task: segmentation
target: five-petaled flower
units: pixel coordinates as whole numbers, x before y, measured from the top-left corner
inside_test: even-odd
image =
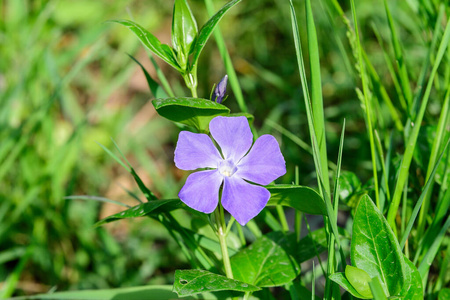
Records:
[[[186,131],[180,132],[175,152],[175,165],[180,169],[185,170],[208,169],[190,174],[187,179],[185,184],[179,193],[179,197],[187,206],[204,213],[213,213],[219,202],[219,192],[223,182],[221,201],[222,206],[243,226],[258,214],[266,205],[270,197],[269,191],[260,185],[266,185],[286,173],[286,165],[278,143],[272,135],[264,135],[258,138],[252,148],[253,136],[246,117],[226,117],[218,116],[211,120],[209,127],[212,137],[221,149],[220,153],[208,135],[193,133]],[[259,185],[252,184],[248,182],[255,183]]]

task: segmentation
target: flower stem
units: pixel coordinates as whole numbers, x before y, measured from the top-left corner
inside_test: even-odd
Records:
[[[226,275],[228,278],[233,279],[233,275],[226,242],[226,228],[223,210],[223,209],[220,203],[219,205],[215,212],[216,219],[217,225],[217,233],[219,240],[222,253],[223,261],[224,266]]]

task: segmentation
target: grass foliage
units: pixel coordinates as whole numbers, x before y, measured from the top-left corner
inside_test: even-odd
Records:
[[[0,7],[0,297],[20,296],[57,290],[73,290],[172,284],[174,269],[191,266],[196,257],[206,257],[217,245],[205,238],[194,254],[165,225],[183,226],[195,244],[196,232],[214,240],[200,217],[178,209],[167,220],[146,218],[126,220],[94,228],[96,221],[123,210],[145,200],[138,190],[149,187],[147,197],[175,198],[187,175],[173,165],[173,152],[178,128],[157,115],[149,99],[190,95],[182,78],[160,60],[155,60],[126,29],[103,21],[123,18],[134,20],[169,45],[172,1],[117,0],[113,1],[2,0]],[[345,268],[349,240],[337,232],[351,228],[355,206],[366,193],[371,197],[392,228],[405,254],[416,266],[423,280],[425,296],[435,300],[439,291],[450,284],[449,206],[450,202],[450,48],[450,6],[446,1],[430,0],[386,1],[365,0],[247,1],[243,0],[223,19],[203,51],[198,64],[198,96],[208,99],[212,86],[227,73],[230,84],[226,104],[232,112],[248,112],[254,115],[253,131],[258,134],[274,134],[280,142],[289,170],[279,183],[294,183],[316,188],[326,202],[328,217],[323,219],[328,239],[328,257],[302,264],[301,279],[296,279],[297,291],[305,287],[329,299],[336,294],[336,284],[320,276]],[[309,227],[299,212],[285,215],[280,205],[260,215],[243,230],[233,235],[239,245],[252,241],[269,229],[292,229],[302,237]],[[203,24],[225,1],[188,1],[199,24]],[[278,295],[295,297],[297,292],[288,287]],[[379,288],[377,281],[371,284],[375,296]],[[204,264],[212,266],[218,262],[205,260]],[[132,177],[143,179],[138,186]],[[165,286],[160,291],[172,295]]]

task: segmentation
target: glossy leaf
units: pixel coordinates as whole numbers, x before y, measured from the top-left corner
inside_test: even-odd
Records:
[[[379,277],[386,294],[390,296],[396,295],[403,287],[406,269],[405,263],[398,243],[391,229],[386,220],[376,207],[370,197],[366,195],[362,197],[356,211],[353,226],[351,248],[351,257],[352,265],[367,272],[371,278]]]
[[[125,20],[113,20],[109,22],[114,22],[125,26],[131,30],[139,39],[143,44],[146,47],[156,55],[164,61],[179,71],[181,71],[180,67],[176,61],[172,49],[167,45],[163,44],[153,35],[141,26],[133,21]]]
[[[347,265],[345,269],[345,275],[347,279],[350,283],[363,297],[368,298],[373,298],[370,288],[369,284],[371,280],[370,276],[365,271],[349,265]]]
[[[350,197],[360,189],[361,185],[361,183],[359,179],[353,172],[347,171],[343,171],[340,176],[340,184],[339,195],[344,202],[348,202],[349,197]]]
[[[287,206],[294,208],[298,210],[309,214],[318,215],[327,215],[326,207],[324,201],[318,193],[314,190],[308,187],[303,186],[287,185],[274,185],[272,186],[266,186],[270,193],[271,193],[271,197],[267,205],[272,206],[278,205]]]
[[[201,29],[198,35],[198,37],[193,47],[193,59],[191,65],[191,69],[194,69],[197,63],[199,56],[210,36],[219,22],[227,11],[242,0],[233,0],[224,5],[218,12],[209,19]]]
[[[183,203],[178,199],[170,199],[166,200],[156,200],[149,202],[143,203],[135,206],[131,208],[107,217],[107,218],[101,220],[94,225],[99,226],[104,224],[122,219],[131,218],[141,217],[152,214],[156,215],[163,212],[166,212],[183,207]]]
[[[408,282],[405,282],[402,292],[399,296],[404,297],[403,300],[421,300],[424,298],[423,291],[423,285],[421,277],[416,267],[408,258],[404,257],[406,265],[406,272],[405,274],[408,279]]]
[[[186,70],[189,55],[198,33],[197,23],[188,4],[186,0],[175,0],[173,12],[172,27],[172,45],[177,53],[177,60],[182,70]]]
[[[178,97],[173,98],[159,99],[151,101],[159,115],[172,121],[181,123],[193,127],[202,132],[207,132],[209,123],[213,117],[223,115],[228,115],[230,111],[228,108],[222,105],[206,99]]]
[[[253,284],[260,287],[280,286],[290,282],[296,278],[300,272],[300,264],[294,259],[295,251],[295,235],[286,236],[283,232],[272,232],[259,238],[252,244],[248,247],[240,251],[235,255],[231,257],[231,262],[233,273],[235,279]]]
[[[366,297],[360,294],[353,286],[346,277],[344,273],[338,272],[340,273],[335,273],[330,275],[330,279],[335,282],[339,284],[340,286],[346,290],[352,295],[355,297],[363,299],[371,299],[371,297]]]
[[[237,280],[227,278],[227,277],[209,272],[204,270],[175,270],[175,276],[173,290],[175,292],[180,296],[185,296],[194,295],[199,293],[219,291],[253,292],[261,289],[256,286]]]

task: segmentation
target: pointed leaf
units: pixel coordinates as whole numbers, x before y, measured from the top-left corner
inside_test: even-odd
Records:
[[[335,282],[339,284],[340,286],[346,290],[352,295],[355,297],[363,299],[371,299],[371,297],[365,297],[358,292],[352,285],[347,278],[346,278],[344,273],[338,272],[340,273],[335,273],[330,275],[330,279]]]
[[[197,36],[198,30],[196,21],[188,4],[186,0],[175,0],[173,12],[172,27],[172,45],[177,53],[177,60],[182,70],[186,70],[189,54]]]
[[[207,132],[209,123],[214,116],[228,115],[230,111],[227,107],[206,99],[176,97],[174,98],[158,99],[151,101],[159,115],[172,121],[181,123],[195,128],[202,132]]]
[[[300,272],[300,264],[294,259],[295,251],[295,235],[286,236],[283,232],[272,232],[259,238],[252,244],[231,257],[231,263],[234,277],[239,280],[253,284],[262,287],[280,286],[290,282],[296,278]]]
[[[131,208],[107,217],[101,220],[94,225],[99,226],[111,222],[116,221],[121,219],[130,218],[142,217],[148,215],[154,215],[173,210],[183,207],[183,203],[178,199],[168,199],[164,200],[156,200],[149,202],[143,203],[135,206]]]
[[[347,279],[350,283],[363,297],[368,298],[373,298],[370,288],[369,284],[371,280],[370,276],[365,271],[349,265],[347,265],[345,269],[345,275]]]
[[[402,290],[402,293],[398,296],[403,297],[403,300],[420,300],[424,299],[423,289],[423,285],[422,280],[420,274],[415,266],[409,259],[404,256],[404,258],[406,265],[406,275],[408,278],[408,282],[406,282]]]
[[[176,270],[173,289],[180,297],[192,295],[205,292],[224,291],[253,292],[261,289],[260,288],[237,280],[231,279],[221,275],[216,274],[203,270]]]
[[[198,35],[198,37],[193,47],[193,59],[191,65],[191,69],[194,69],[196,65],[201,52],[213,31],[218,23],[222,18],[227,11],[242,0],[233,0],[224,5],[216,14],[209,19],[201,29]]]
[[[450,299],[450,290],[449,288],[445,288],[441,290],[438,294],[438,300],[445,300]]]
[[[376,207],[370,197],[366,195],[362,197],[356,211],[353,226],[351,249],[351,255],[352,265],[367,272],[371,278],[379,277],[386,294],[390,296],[394,296],[402,289],[404,282],[406,266],[398,243],[391,229],[386,220]]]
[[[320,195],[314,190],[308,187],[303,186],[287,185],[273,185],[271,186],[266,186],[270,193],[271,193],[271,197],[267,205],[272,206],[278,205],[287,206],[294,208],[298,210],[309,214],[318,215],[327,215],[326,207],[324,202]]]
[[[131,30],[139,39],[143,44],[146,47],[156,55],[170,65],[179,71],[181,71],[180,67],[176,61],[172,49],[167,45],[163,44],[153,35],[137,23],[127,20],[111,20],[110,22],[118,23],[125,26]]]

